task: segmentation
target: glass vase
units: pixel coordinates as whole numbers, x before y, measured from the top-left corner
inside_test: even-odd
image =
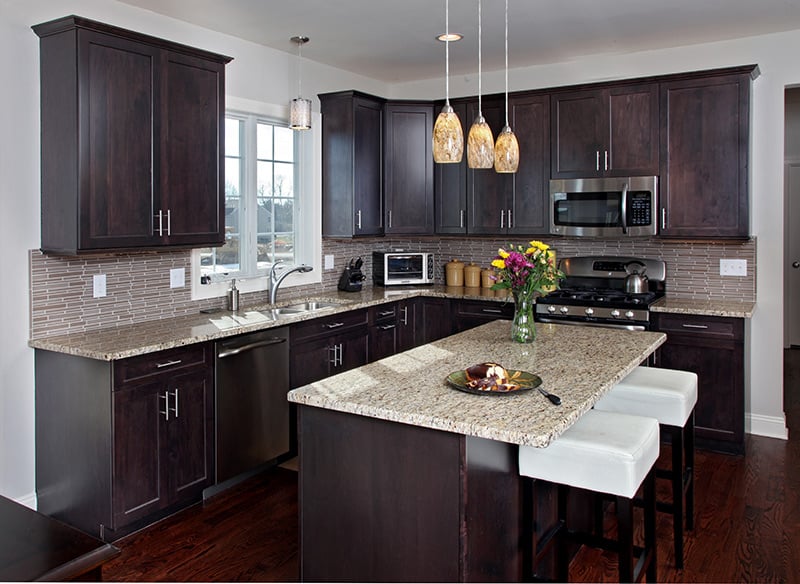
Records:
[[[523,343],[532,343],[535,339],[536,333],[534,317],[535,313],[535,293],[531,292],[518,291],[514,291],[513,295],[515,306],[514,314],[511,331],[511,337],[514,342]]]

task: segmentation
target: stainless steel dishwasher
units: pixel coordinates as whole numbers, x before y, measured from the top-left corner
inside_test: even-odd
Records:
[[[287,395],[289,388],[289,327],[280,327],[243,335],[216,343],[216,478],[217,485],[235,478],[244,478],[264,465],[289,452],[290,448],[290,416]]]

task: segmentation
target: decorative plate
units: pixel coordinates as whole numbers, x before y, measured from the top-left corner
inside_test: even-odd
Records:
[[[523,371],[508,369],[507,372],[511,381],[520,386],[516,389],[504,391],[498,390],[486,390],[470,387],[464,370],[455,371],[449,374],[446,378],[446,382],[453,388],[469,393],[480,395],[508,395],[531,390],[541,385],[542,381],[540,377],[534,374]]]

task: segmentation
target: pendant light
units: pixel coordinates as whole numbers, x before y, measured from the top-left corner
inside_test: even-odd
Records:
[[[494,152],[494,164],[496,172],[501,173],[513,173],[517,172],[519,161],[519,147],[517,139],[510,127],[509,122],[508,91],[508,0],[505,0],[505,125],[498,135]]]
[[[481,38],[482,34],[481,23],[481,0],[478,0],[478,89],[478,114],[468,134],[467,152],[469,168],[478,169],[492,168],[494,161],[494,141],[491,130],[482,115],[481,76]]]
[[[433,156],[436,163],[460,163],[463,155],[464,137],[460,119],[451,106],[449,100],[449,44],[452,38],[449,32],[449,0],[446,0],[446,29],[444,37],[439,38],[445,42],[446,52],[446,100],[433,128],[432,143]]]
[[[290,40],[298,46],[298,97],[292,100],[290,104],[289,123],[289,127],[293,130],[306,130],[311,128],[311,101],[301,97],[301,73],[302,57],[301,50],[302,46],[308,42],[310,38],[303,36],[294,36]]]

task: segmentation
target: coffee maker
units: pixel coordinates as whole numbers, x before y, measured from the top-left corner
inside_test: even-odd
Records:
[[[362,291],[362,283],[366,278],[361,270],[363,262],[361,257],[356,258],[351,258],[340,277],[338,284],[338,289],[342,291],[353,292]]]

